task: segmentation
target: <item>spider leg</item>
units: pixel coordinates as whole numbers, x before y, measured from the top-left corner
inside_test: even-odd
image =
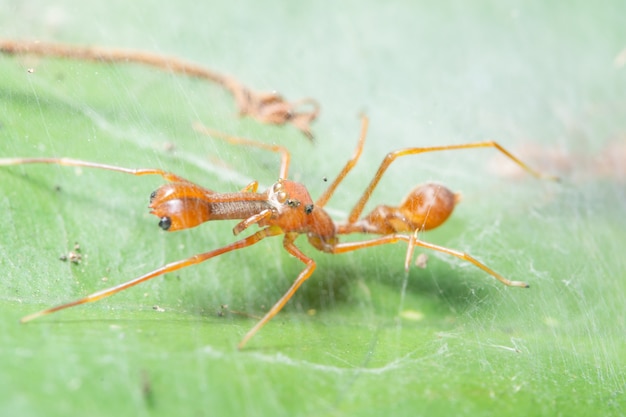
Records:
[[[81,167],[101,169],[138,176],[149,175],[158,175],[171,182],[191,182],[183,178],[172,173],[158,169],[132,169],[111,165],[80,160],[68,158],[0,158],[0,166],[4,166],[28,164],[50,164],[66,166]]]
[[[495,271],[466,253],[455,250],[423,241],[414,236],[409,236],[402,234],[391,234],[364,241],[340,243],[333,248],[332,253],[344,253],[370,247],[378,246],[386,244],[395,243],[401,240],[406,241],[410,245],[422,247],[444,253],[458,258],[471,263],[484,271],[499,281],[508,286],[528,288],[529,286],[526,282],[518,281],[512,281],[505,278]]]
[[[272,307],[258,323],[250,330],[246,334],[238,345],[238,349],[242,349],[253,336],[282,309],[300,287],[311,275],[314,271],[316,267],[315,261],[304,254],[300,249],[295,246],[294,242],[299,234],[292,232],[285,235],[283,242],[284,247],[289,253],[297,258],[306,265],[288,290]]]
[[[151,279],[186,267],[192,265],[197,264],[225,253],[244,248],[252,245],[267,237],[282,234],[282,230],[277,227],[268,227],[257,232],[245,238],[220,248],[181,260],[167,264],[142,276],[110,288],[99,291],[77,300],[40,311],[24,317],[20,321],[24,323],[52,313],[72,307],[93,302],[112,295]]]
[[[221,139],[232,144],[246,146],[250,146],[271,151],[281,155],[281,164],[279,174],[279,179],[287,179],[290,160],[290,153],[285,147],[278,145],[272,145],[245,138],[232,136],[214,129],[206,127],[201,122],[195,122],[193,125],[194,130],[199,133]]]
[[[495,141],[484,141],[464,144],[400,149],[387,154],[381,163],[376,173],[359,200],[355,205],[348,218],[348,223],[353,223],[357,221],[371,195],[389,166],[397,159],[401,157],[423,153],[453,150],[484,148],[494,148],[507,157],[521,168],[536,178],[554,180],[560,179],[555,176],[544,174],[533,169],[515,156]]]

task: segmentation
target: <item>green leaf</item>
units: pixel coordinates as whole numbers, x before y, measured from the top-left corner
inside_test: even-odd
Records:
[[[404,147],[438,145],[494,139],[543,172],[561,175],[562,182],[541,181],[519,172],[492,150],[445,152],[404,158],[391,166],[369,204],[397,204],[417,182],[438,181],[463,194],[463,202],[445,226],[421,236],[424,240],[469,253],[510,279],[529,281],[531,289],[507,288],[467,262],[430,252],[426,269],[402,270],[406,246],[397,244],[336,256],[317,253],[302,237],[297,244],[318,263],[316,271],[279,315],[260,331],[243,352],[234,348],[260,315],[283,294],[303,266],[285,253],[278,237],[157,279],[109,298],[21,325],[19,317],[134,278],[166,263],[232,243],[232,222],[215,223],[176,233],[161,232],[147,208],[149,195],[162,181],[103,171],[55,166],[17,166],[0,168],[0,364],[0,410],[3,415],[351,415],[623,415],[626,411],[625,333],[626,261],[625,190],[626,84],[624,2],[481,2],[232,2],[221,4],[185,1],[157,5],[146,2],[19,2],[0,11],[0,37],[141,49],[180,57],[233,76],[255,90],[277,90],[291,100],[312,96],[322,104],[321,118],[312,126],[317,142],[312,145],[293,127],[277,127],[239,118],[232,97],[217,85],[136,65],[94,63],[27,56],[0,56],[0,158],[23,156],[64,156],[134,168],[162,167],[220,192],[238,191],[254,178],[266,187],[278,176],[278,156],[260,150],[234,146],[193,132],[194,121],[225,132],[287,147],[292,151],[291,178],[306,184],[315,199],[353,153],[360,128],[360,111],[372,119],[362,159],[327,206],[334,219],[344,219],[388,151]],[[82,261],[76,264],[59,260],[78,244]]]

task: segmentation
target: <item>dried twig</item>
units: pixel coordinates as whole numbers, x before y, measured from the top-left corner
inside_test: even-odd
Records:
[[[313,99],[307,98],[292,102],[288,102],[280,95],[274,92],[266,93],[253,91],[240,83],[232,77],[217,73],[194,63],[177,58],[143,51],[113,48],[95,47],[83,47],[64,44],[0,39],[0,52],[13,55],[22,54],[113,63],[136,63],[151,66],[163,70],[211,81],[219,84],[231,92],[234,97],[241,116],[250,116],[264,123],[280,125],[289,123],[298,129],[309,139],[313,139],[309,124],[315,120],[319,112],[319,104]]]

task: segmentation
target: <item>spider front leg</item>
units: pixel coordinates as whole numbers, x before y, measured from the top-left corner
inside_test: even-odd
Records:
[[[5,166],[31,164],[43,164],[67,166],[101,169],[128,174],[136,176],[153,175],[158,175],[167,181],[172,182],[189,183],[190,181],[172,173],[159,169],[132,169],[111,165],[80,160],[68,158],[43,158],[34,157],[32,158],[0,158],[0,166]]]

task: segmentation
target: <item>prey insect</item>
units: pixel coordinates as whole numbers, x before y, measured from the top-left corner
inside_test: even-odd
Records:
[[[365,205],[389,166],[398,158],[429,152],[481,148],[495,148],[527,172],[538,178],[553,178],[535,171],[495,142],[480,142],[467,144],[403,149],[387,154],[367,187],[345,221],[334,222],[324,208],[339,185],[359,160],[364,146],[368,123],[363,117],[361,132],[354,154],[320,197],[315,202],[303,184],[287,179],[291,155],[285,148],[221,134],[199,125],[194,126],[196,130],[235,144],[265,149],[281,154],[280,178],[264,192],[257,192],[258,183],[254,182],[239,192],[221,193],[207,189],[175,174],[159,169],[131,169],[110,165],[66,158],[18,158],[0,159],[0,166],[31,164],[51,164],[108,170],[136,176],[159,175],[167,182],[150,195],[150,212],[159,218],[159,226],[166,231],[177,231],[191,228],[211,220],[240,220],[233,228],[234,235],[238,235],[255,224],[259,229],[248,236],[222,247],[167,264],[134,279],[70,302],[46,309],[22,318],[23,323],[57,311],[99,300],[151,279],[207,260],[223,254],[251,246],[266,238],[282,235],[285,250],[306,265],[284,294],[245,335],[237,347],[243,348],[250,339],[281,310],[299,288],[313,274],[317,263],[296,245],[296,239],[304,234],[312,246],[323,252],[337,254],[404,241],[408,244],[405,266],[408,270],[414,247],[421,247],[451,255],[471,263],[504,284],[517,287],[529,287],[525,282],[509,280],[466,253],[419,240],[418,232],[432,229],[444,223],[458,202],[458,196],[442,185],[429,183],[415,187],[398,206],[382,205],[375,207],[369,214],[362,216]],[[340,243],[340,236],[353,233],[377,235],[370,239]]]

